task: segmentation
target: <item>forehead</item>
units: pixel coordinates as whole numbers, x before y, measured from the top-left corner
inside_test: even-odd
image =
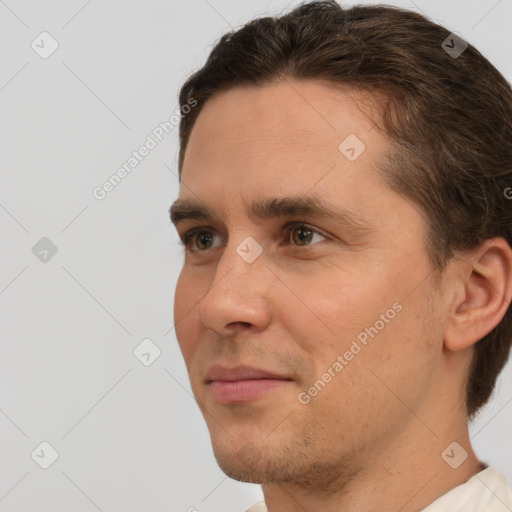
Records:
[[[239,87],[218,93],[206,102],[196,121],[189,140],[183,164],[182,180],[187,186],[182,188],[180,196],[193,198],[190,192],[204,194],[214,189],[226,194],[235,190],[240,194],[258,189],[260,196],[274,194],[277,190],[288,195],[301,195],[313,187],[322,196],[322,187],[330,189],[350,182],[374,179],[372,168],[388,144],[383,134],[375,125],[380,120],[379,99],[363,92],[347,88],[342,90],[315,80],[287,80],[259,86]]]

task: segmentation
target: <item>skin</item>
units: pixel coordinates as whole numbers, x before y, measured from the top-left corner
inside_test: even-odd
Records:
[[[370,98],[354,90],[338,91],[318,81],[285,81],[258,87],[237,88],[217,94],[202,108],[192,132],[184,159],[180,199],[200,200],[219,214],[214,221],[185,220],[176,225],[180,237],[193,228],[204,227],[213,237],[212,246],[198,245],[202,250],[187,250],[175,292],[174,311],[176,335],[188,369],[193,392],[208,425],[215,456],[222,470],[234,479],[262,484],[268,511],[418,511],[483,469],[470,445],[462,385],[477,340],[499,323],[512,296],[512,249],[501,239],[492,240],[452,261],[439,281],[435,280],[423,242],[426,220],[420,207],[390,189],[376,170],[390,143],[374,125],[378,110]],[[216,401],[204,377],[212,363],[231,367],[245,363],[292,379],[265,396],[244,404],[223,404]],[[362,217],[368,228],[362,232],[338,226],[333,220],[308,216],[261,220],[245,216],[243,201],[286,195],[313,195]],[[308,404],[299,403],[298,394],[309,389],[351,345],[361,331],[373,325],[397,301],[403,307]],[[350,134],[355,134],[367,147],[354,162],[349,161],[337,147]],[[455,440],[469,453],[467,459],[455,470],[442,459],[441,454]],[[250,264],[238,255],[236,247],[249,235],[261,245],[263,253]],[[301,245],[300,228],[287,235],[281,228],[291,221],[304,222],[323,233]],[[198,236],[189,245],[197,249]]]

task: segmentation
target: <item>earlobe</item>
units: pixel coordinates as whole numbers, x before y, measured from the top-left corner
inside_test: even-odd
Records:
[[[471,265],[463,267],[457,278],[463,290],[452,304],[445,333],[444,342],[447,349],[455,351],[469,347],[481,339],[498,325],[504,316],[511,302],[512,292],[512,249],[502,237],[487,240],[473,250],[470,259]]]

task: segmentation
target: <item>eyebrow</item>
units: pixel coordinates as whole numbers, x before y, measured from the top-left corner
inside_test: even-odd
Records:
[[[334,220],[341,226],[355,231],[366,232],[370,230],[371,225],[358,215],[346,209],[331,204],[317,197],[309,196],[293,196],[291,197],[274,197],[257,200],[250,203],[243,201],[245,213],[251,220],[258,219],[270,219],[305,215]],[[195,220],[209,221],[219,217],[206,206],[193,200],[185,199],[177,199],[171,206],[169,210],[171,221],[176,226],[181,222],[188,219]]]

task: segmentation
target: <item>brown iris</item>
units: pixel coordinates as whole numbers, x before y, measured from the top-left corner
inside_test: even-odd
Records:
[[[313,234],[313,230],[304,226],[297,226],[292,229],[292,238],[293,238],[294,242],[300,241],[301,242],[310,242],[312,238]],[[299,233],[298,237],[296,237],[293,233]],[[302,244],[297,244],[300,245]]]

